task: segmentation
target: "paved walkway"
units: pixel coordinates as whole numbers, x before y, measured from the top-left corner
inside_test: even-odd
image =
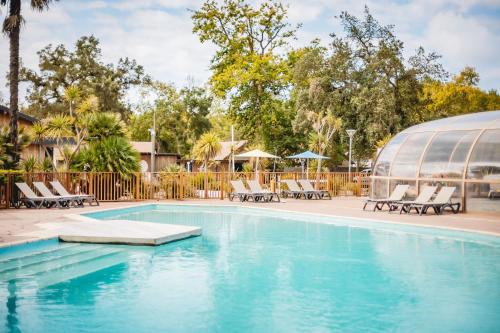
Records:
[[[500,214],[481,214],[477,213],[455,214],[448,213],[438,216],[431,214],[424,216],[392,214],[385,212],[362,211],[362,198],[335,198],[332,200],[312,201],[288,199],[281,203],[243,203],[242,206],[253,206],[302,212],[307,212],[331,215],[351,217],[413,225],[472,231],[496,235],[500,236]],[[113,202],[111,203],[103,203],[98,207],[92,207],[65,209],[42,209],[38,210],[28,209],[18,209],[0,210],[0,245],[25,242],[43,238],[45,234],[43,223],[65,223],[73,220],[68,215],[99,210],[133,206],[147,202]],[[188,200],[184,201],[160,201],[160,203],[175,204],[199,204],[222,205],[240,205],[237,201],[233,202],[226,200]],[[158,201],[150,201],[155,204]]]

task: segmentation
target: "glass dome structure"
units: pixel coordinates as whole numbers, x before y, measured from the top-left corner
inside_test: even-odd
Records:
[[[489,111],[441,119],[420,124],[409,128],[397,134],[381,151],[378,156],[373,169],[371,196],[377,198],[383,198],[388,196],[397,184],[410,184],[410,189],[409,195],[415,197],[422,185],[456,186],[453,200],[462,203],[462,209],[473,211],[493,211],[500,212],[500,111]]]

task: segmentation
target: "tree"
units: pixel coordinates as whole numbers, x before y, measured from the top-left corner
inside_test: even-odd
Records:
[[[127,175],[133,172],[139,171],[139,162],[140,158],[139,154],[130,144],[125,137],[113,136],[101,140],[93,141],[83,148],[76,157],[73,166],[73,170],[96,172],[117,172],[123,175]]]
[[[192,154],[195,159],[199,160],[203,160],[203,168],[205,172],[204,180],[205,198],[209,197],[208,196],[208,168],[209,160],[214,158],[221,149],[221,145],[218,137],[214,133],[208,132],[202,135],[196,143],[193,148]]]
[[[20,33],[21,25],[24,21],[21,12],[22,0],[0,0],[0,5],[8,7],[8,14],[4,20],[2,30],[9,37],[9,47],[10,51],[9,58],[9,78],[10,100],[9,108],[10,112],[10,127],[9,140],[13,147],[11,153],[15,165],[19,160],[19,156],[18,127],[18,100],[19,78],[19,51]],[[33,10],[41,11],[47,8],[51,0],[31,0],[30,5]]]
[[[263,117],[272,118],[276,105],[275,100],[279,100],[287,84],[287,75],[289,68],[286,58],[280,55],[280,51],[287,47],[290,40],[294,39],[296,28],[291,28],[286,21],[287,15],[286,9],[282,4],[271,1],[263,1],[258,8],[254,8],[242,0],[224,0],[221,5],[211,0],[204,3],[200,9],[193,12],[192,17],[194,24],[193,32],[198,35],[201,42],[212,42],[218,49],[211,62],[212,75],[210,81],[213,90],[216,95],[229,100],[229,113],[236,122],[244,137],[256,141],[263,139],[266,135],[262,121]]]
[[[203,161],[203,168],[206,172],[208,169],[208,165],[210,160],[220,151],[221,147],[220,140],[214,133],[208,132],[203,134],[194,146],[192,154],[195,159]]]
[[[150,136],[149,129],[153,127],[153,116],[155,119],[157,132],[156,137],[160,146],[161,150],[168,152],[174,152],[184,157],[188,157],[194,144],[203,133],[209,130],[211,126],[208,117],[212,103],[212,97],[206,89],[202,87],[187,87],[177,90],[174,86],[158,82],[153,82],[144,93],[149,97],[144,100],[153,100],[153,102],[146,102],[139,106],[139,114],[131,116],[131,131],[133,140],[146,141],[150,141]]]
[[[370,158],[375,150],[376,142],[390,134],[394,134],[415,123],[415,116],[422,111],[424,104],[420,98],[423,82],[430,79],[442,80],[447,74],[438,62],[439,56],[434,53],[427,53],[421,48],[412,56],[407,59],[403,57],[404,44],[395,36],[393,25],[383,26],[371,15],[366,7],[364,15],[361,19],[343,11],[339,18],[345,33],[345,37],[339,37],[333,34],[330,47],[324,47],[316,40],[310,46],[294,52],[297,59],[292,72],[293,84],[292,96],[297,100],[298,111],[295,124],[308,120],[301,112],[300,108],[314,100],[308,97],[311,85],[316,84],[324,93],[325,98],[316,101],[322,103],[319,108],[330,108],[336,117],[341,118],[345,128],[356,129],[353,145],[353,154],[358,161]],[[347,135],[343,131],[339,141],[347,142]]]
[[[135,60],[127,58],[119,59],[118,64],[104,64],[98,39],[93,36],[84,36],[77,40],[74,51],[69,50],[62,44],[55,47],[49,45],[38,52],[39,60],[38,71],[26,68],[21,68],[21,80],[29,83],[27,99],[29,104],[25,111],[40,118],[57,113],[66,113],[71,115],[75,104],[91,96],[96,96],[101,111],[119,113],[125,118],[131,114],[130,106],[125,102],[125,95],[130,88],[149,82],[149,77],[145,75],[142,66],[138,65]]]
[[[13,157],[17,155],[13,150],[21,151],[29,145],[31,141],[31,137],[28,130],[24,127],[20,127],[16,138],[17,148],[10,142],[10,127],[4,126],[0,128],[0,169],[12,170],[17,168],[18,162]]]
[[[443,82],[436,80],[427,80],[424,82],[422,92],[420,97],[425,106],[419,114],[415,115],[415,122],[420,122],[469,113],[484,111],[496,110],[500,109],[500,96],[497,91],[493,90],[486,92],[477,87],[480,79],[479,75],[472,67],[466,67],[449,82]]]

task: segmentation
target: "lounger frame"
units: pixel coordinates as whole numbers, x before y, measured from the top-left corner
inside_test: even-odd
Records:
[[[58,181],[57,180],[55,181],[51,181],[50,183],[52,187],[59,195],[69,197],[73,197],[82,206],[84,205],[84,202],[86,202],[91,206],[92,206],[94,202],[98,207],[100,204],[95,195],[91,194],[73,194],[69,193],[65,187]]]

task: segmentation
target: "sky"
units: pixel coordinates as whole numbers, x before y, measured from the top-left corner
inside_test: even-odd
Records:
[[[93,35],[100,39],[104,62],[116,63],[120,57],[128,57],[137,60],[154,79],[172,83],[180,87],[192,82],[199,85],[205,83],[210,75],[209,67],[211,58],[215,50],[213,45],[200,43],[197,36],[192,33],[192,23],[189,9],[198,9],[202,4],[202,0],[62,0],[51,4],[49,11],[40,13],[29,10],[27,0],[23,0],[25,24],[22,30],[20,51],[23,64],[29,68],[36,69],[38,61],[36,52],[49,44],[63,44],[72,49],[76,40],[83,35]],[[366,4],[376,19],[384,25],[391,24],[395,26],[396,36],[404,42],[407,58],[421,45],[428,52],[434,51],[443,56],[441,61],[449,73],[456,73],[466,66],[474,66],[481,76],[480,87],[487,90],[492,89],[500,90],[500,0],[382,0],[378,1],[322,0],[282,0],[289,5],[289,22],[293,24],[302,23],[292,47],[306,46],[313,38],[319,38],[325,43],[329,42],[329,33],[343,34],[337,17],[344,10],[360,17]],[[8,70],[8,40],[3,34],[0,38],[0,99],[9,100],[5,76]],[[21,104],[24,94],[25,86],[21,86]],[[3,6],[0,15],[4,16],[6,11]],[[254,4],[262,0],[248,0]]]

